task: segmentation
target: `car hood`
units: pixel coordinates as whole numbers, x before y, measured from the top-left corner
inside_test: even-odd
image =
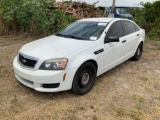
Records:
[[[80,40],[68,38],[60,37],[53,35],[51,36],[34,41],[25,45],[20,49],[20,53],[37,58],[46,60],[50,59],[59,58],[63,58],[68,55],[88,45],[93,43],[95,41],[84,40]]]

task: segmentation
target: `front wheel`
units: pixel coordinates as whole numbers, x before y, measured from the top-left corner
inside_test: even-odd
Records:
[[[83,64],[77,71],[74,77],[73,83],[72,85],[72,89],[71,89],[74,93],[79,95],[83,95],[90,91],[94,84],[96,76],[96,69],[94,65],[94,64],[91,63],[91,62],[87,62]]]
[[[131,59],[135,61],[138,61],[141,57],[143,49],[143,43],[140,43],[137,49],[135,54]]]

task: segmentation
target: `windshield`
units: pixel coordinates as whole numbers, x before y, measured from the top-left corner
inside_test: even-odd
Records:
[[[116,13],[119,14],[127,14],[127,8],[116,8]]]
[[[73,38],[77,39],[86,40],[97,40],[99,38],[106,27],[107,25],[107,23],[101,22],[91,22],[79,21],[77,22],[76,22],[70,25],[64,29],[60,32],[55,35],[59,36]]]

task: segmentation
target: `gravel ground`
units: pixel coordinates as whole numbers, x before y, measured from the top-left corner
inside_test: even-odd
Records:
[[[155,41],[149,40],[145,41],[144,50],[141,60],[137,62],[131,61],[129,60],[116,67],[97,78],[97,79],[93,88],[89,93],[83,96],[77,96],[73,94],[69,91],[56,93],[43,93],[37,92],[19,83],[14,76],[12,65],[12,62],[18,51],[22,45],[37,38],[23,35],[14,36],[13,34],[9,36],[0,36],[0,120],[56,120],[60,119],[83,120],[160,120],[160,41]]]

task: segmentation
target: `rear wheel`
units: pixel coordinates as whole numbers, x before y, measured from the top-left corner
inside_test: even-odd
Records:
[[[138,61],[141,57],[143,49],[143,43],[140,43],[137,49],[135,54],[131,59],[135,61]]]
[[[72,92],[74,92],[75,94],[82,95],[83,95],[90,91],[93,86],[93,85],[95,81],[96,75],[96,69],[94,65],[94,64],[91,63],[91,62],[87,62],[83,64],[77,71],[74,78],[72,86],[72,90],[71,88]]]

